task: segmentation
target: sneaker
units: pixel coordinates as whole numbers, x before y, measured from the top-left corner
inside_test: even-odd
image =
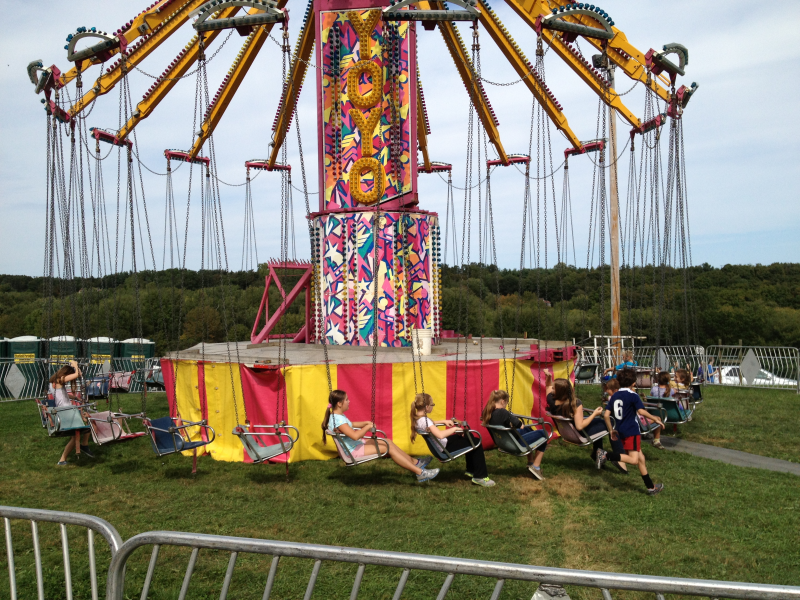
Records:
[[[536,467],[531,464],[527,466],[527,468],[534,478],[540,481],[544,480],[540,467]]]
[[[488,477],[482,479],[476,478],[472,478],[472,483],[480,486],[487,487],[491,487],[496,485],[496,483]]]
[[[471,479],[474,477],[474,474],[468,471],[463,474],[468,478]]]
[[[620,472],[626,475],[630,473],[628,470],[622,466],[624,464],[621,462],[615,461],[611,461],[611,464],[615,466]]]
[[[652,496],[657,494],[661,492],[664,488],[664,484],[662,483],[658,483],[660,484],[655,484],[654,487],[647,490],[647,494]]]
[[[84,454],[90,458],[94,458],[94,456],[90,451],[88,445],[86,446],[81,445],[80,448],[82,454]]]
[[[433,469],[422,469],[421,473],[416,476],[419,483],[425,482],[434,479],[439,473],[439,468]]]
[[[664,449],[664,447],[661,442],[660,439],[654,439],[653,443],[652,444],[655,448],[662,449]]]
[[[598,450],[596,458],[596,465],[598,470],[600,470],[607,460],[607,452],[603,450]]]
[[[422,469],[425,469],[430,463],[433,459],[433,457],[431,456],[425,456],[418,459],[417,462],[416,466]]]
[[[57,466],[67,466],[68,464],[68,462],[66,461],[59,461],[57,464]]]

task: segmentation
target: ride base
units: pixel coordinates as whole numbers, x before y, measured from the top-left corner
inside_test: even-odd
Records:
[[[301,436],[288,457],[288,461],[325,460],[338,457],[332,440],[323,445],[321,424],[328,401],[329,387],[323,346],[288,342],[284,349],[276,343],[252,345],[242,342],[229,344],[208,344],[183,351],[176,357],[161,359],[171,413],[195,422],[205,418],[217,434],[214,442],[203,449],[215,459],[234,462],[250,462],[238,438],[232,434],[234,427],[248,419],[252,425],[271,425],[283,420],[298,428]],[[436,405],[431,416],[435,421],[455,417],[481,432],[484,448],[492,447],[490,434],[480,424],[480,413],[491,390],[506,389],[512,396],[512,412],[535,416],[544,415],[546,374],[574,379],[574,347],[558,342],[541,343],[541,349],[531,351],[537,340],[518,340],[515,352],[514,340],[484,339],[482,344],[461,338],[458,343],[452,339],[433,347],[432,354],[413,361],[410,348],[378,348],[375,367],[375,426],[412,456],[430,453],[420,437],[413,445],[410,440],[411,423],[410,405],[416,393],[424,391],[432,396]],[[347,416],[353,421],[372,421],[372,348],[360,346],[327,346],[331,389],[345,389],[351,401]],[[277,441],[264,438],[264,446]],[[272,462],[285,462],[285,456]]]

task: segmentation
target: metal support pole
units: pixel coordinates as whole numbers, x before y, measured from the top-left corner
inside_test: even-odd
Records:
[[[617,338],[621,337],[620,314],[620,283],[619,279],[620,259],[619,203],[618,192],[617,145],[616,111],[613,107],[609,107],[609,114],[610,122],[609,126],[610,156],[607,161],[609,168],[610,228],[611,260],[611,336]],[[612,66],[607,70],[610,88],[614,89],[614,67]]]

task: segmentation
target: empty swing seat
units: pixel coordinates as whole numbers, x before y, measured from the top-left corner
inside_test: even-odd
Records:
[[[347,467],[356,466],[377,459],[386,457],[388,454],[388,443],[386,451],[355,458],[347,447],[343,439],[348,437],[344,434],[327,430],[325,433],[333,439],[339,456]],[[377,434],[381,434],[385,439],[386,435],[385,432],[376,429],[374,434],[368,434],[361,439],[365,444],[370,443],[377,445],[375,441],[381,439]]]
[[[468,430],[468,439],[471,445],[452,452],[448,451],[446,446],[441,445],[436,437],[429,432],[420,433],[427,445],[431,453],[436,459],[442,463],[446,463],[456,459],[474,450],[481,445],[482,438],[480,432],[472,429]],[[478,438],[476,443],[471,434],[476,434]],[[438,425],[443,427],[445,425]]]
[[[48,414],[47,410],[50,408],[55,408],[55,400],[48,398],[41,398],[37,399],[37,403],[39,410],[41,422],[43,428],[48,428]]]
[[[97,445],[102,445],[110,442],[119,441],[125,441],[138,438],[146,435],[146,432],[131,432],[127,424],[127,419],[133,416],[107,411],[90,414],[89,418],[93,439]]]
[[[530,454],[550,440],[553,434],[552,427],[548,422],[542,422],[542,426],[546,429],[550,429],[545,438],[540,438],[531,445],[526,442],[519,433],[517,429],[507,427],[500,425],[484,425],[491,435],[493,441],[499,452],[517,456],[526,456]],[[539,421],[532,417],[528,417],[514,414],[517,418],[530,421]]]
[[[109,391],[109,378],[106,376],[98,376],[87,381],[87,396],[90,398],[107,398]]]
[[[572,418],[546,413],[546,416],[552,420],[560,436],[566,443],[581,447],[592,445],[596,441],[609,435],[609,431],[605,430],[589,435],[577,429]],[[593,412],[585,408],[584,412],[590,414]],[[612,425],[615,420],[612,417]]]
[[[238,437],[242,443],[245,450],[253,463],[260,463],[290,452],[299,437],[299,432],[295,427],[283,424],[274,425],[252,425],[237,426],[232,433]],[[260,445],[263,437],[278,437],[279,443],[266,445]],[[290,432],[286,430],[292,430],[294,435]]]
[[[575,380],[577,384],[582,383],[587,383],[593,381],[594,379],[599,365],[595,363],[586,364],[580,365],[575,372]]]
[[[143,421],[155,452],[159,457],[166,455],[199,448],[213,442],[215,438],[215,433],[212,427],[208,426],[206,421],[184,423],[180,419],[169,417],[164,417],[156,419],[144,419]],[[206,435],[204,439],[194,441],[190,439],[186,430],[191,427],[198,427],[205,431]],[[208,430],[212,431],[211,436],[208,440]]]
[[[82,432],[90,428],[84,417],[82,406],[71,406],[55,407],[46,408],[47,418],[46,427],[50,437],[74,435],[77,432]]]

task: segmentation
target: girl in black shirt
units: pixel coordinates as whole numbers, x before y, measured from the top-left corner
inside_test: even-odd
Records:
[[[482,413],[481,421],[485,425],[497,425],[516,429],[520,436],[528,445],[532,445],[542,438],[547,438],[547,433],[543,430],[538,430],[531,426],[524,426],[522,421],[507,410],[509,395],[505,390],[496,390],[491,393]],[[540,465],[548,442],[545,442],[531,454],[527,455],[528,463],[528,469],[537,480],[544,481]]]

